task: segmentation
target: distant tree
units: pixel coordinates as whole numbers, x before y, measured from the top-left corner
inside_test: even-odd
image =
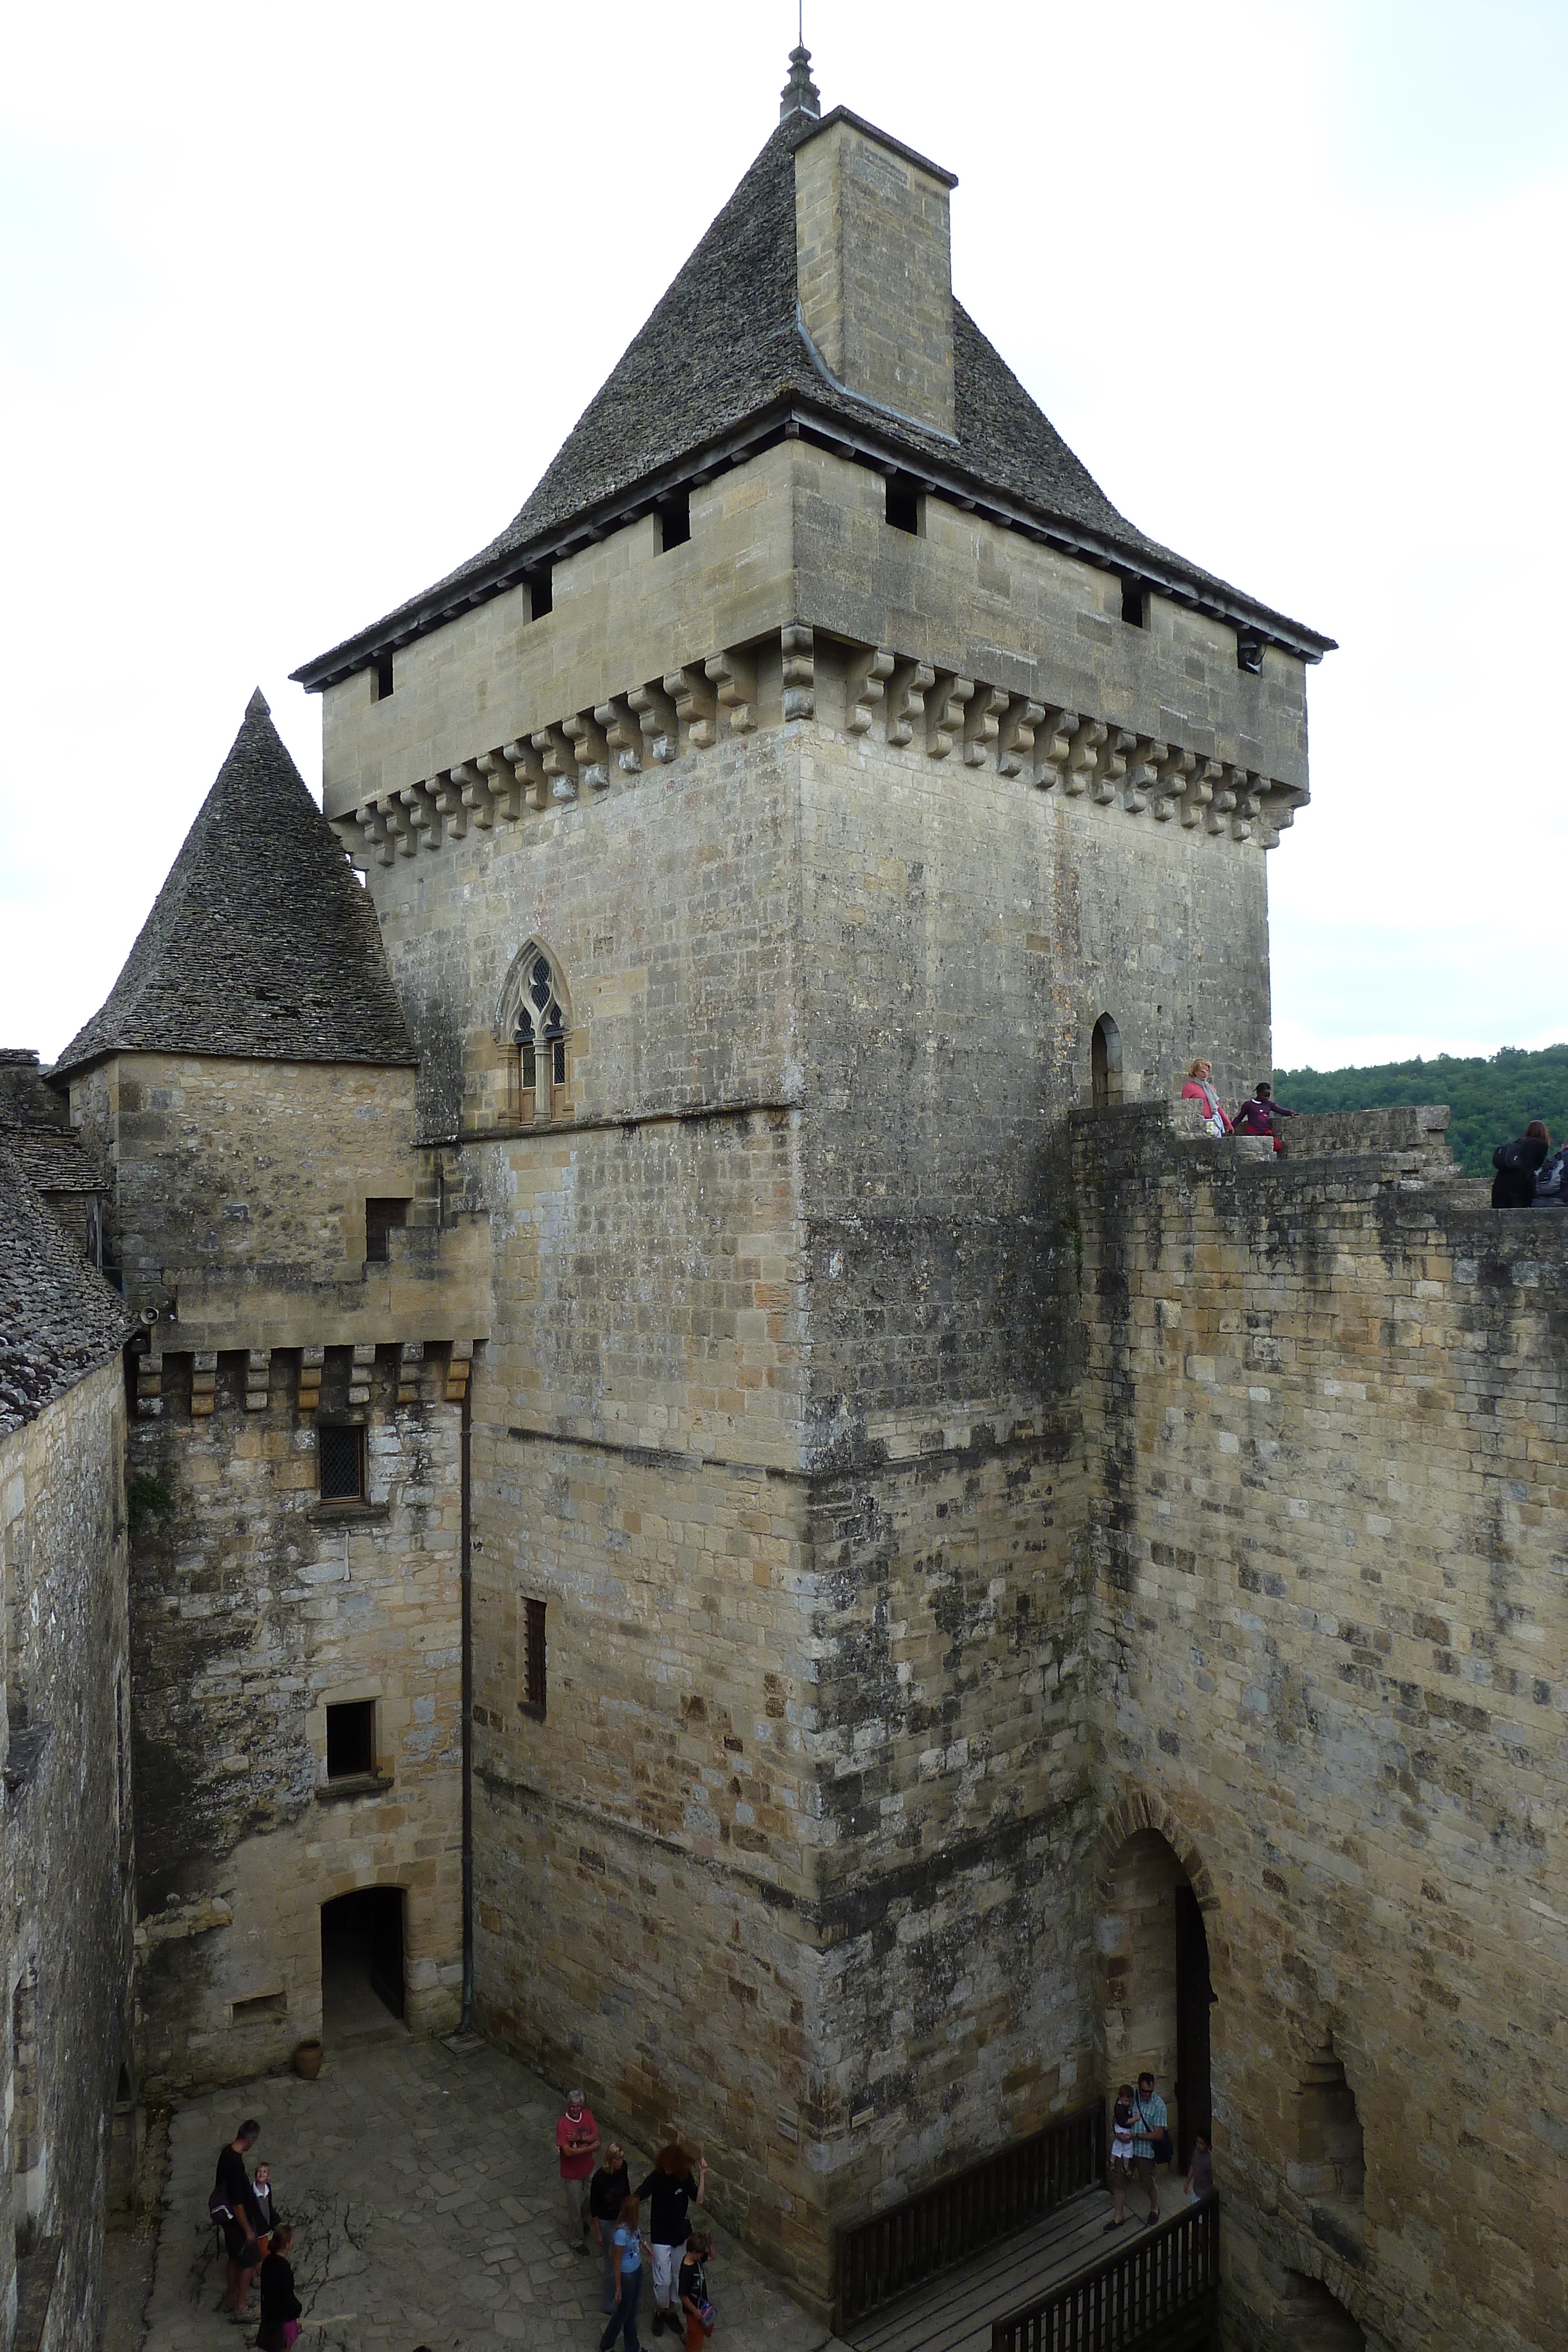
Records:
[[[1319,1072],[1312,1068],[1275,1071],[1277,1097],[1292,1109],[1312,1113],[1446,1102],[1452,1111],[1449,1139],[1456,1160],[1466,1174],[1490,1177],[1493,1147],[1521,1133],[1530,1119],[1543,1119],[1555,1143],[1568,1138],[1568,1043],[1536,1051],[1505,1048],[1490,1057],[1437,1057]]]

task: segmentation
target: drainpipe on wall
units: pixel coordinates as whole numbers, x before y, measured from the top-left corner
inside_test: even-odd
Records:
[[[460,1410],[460,1575],[461,1663],[463,1987],[459,2033],[470,2032],[474,1988],[473,1822],[472,1791],[473,1702],[471,1487],[472,1370],[465,1387]]]

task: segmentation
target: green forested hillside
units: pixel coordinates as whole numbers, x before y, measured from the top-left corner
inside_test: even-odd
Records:
[[[1503,1049],[1490,1057],[1437,1057],[1321,1072],[1309,1068],[1275,1071],[1276,1097],[1294,1111],[1321,1112],[1393,1106],[1448,1103],[1453,1111],[1449,1137],[1455,1158],[1467,1174],[1490,1176],[1493,1147],[1521,1133],[1529,1119],[1544,1119],[1554,1143],[1568,1135],[1568,1043],[1536,1051]]]

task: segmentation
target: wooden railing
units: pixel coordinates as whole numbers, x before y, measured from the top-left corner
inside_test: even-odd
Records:
[[[839,2333],[869,2312],[1030,2222],[1068,2197],[1102,2180],[1104,2170],[1104,2110],[1098,2102],[857,2225],[836,2233],[834,2329]]]
[[[992,2324],[991,2352],[1134,2352],[1134,2347],[1158,2347],[1158,2352],[1177,2352],[1203,2342],[1216,2314],[1219,2274],[1219,2214],[1212,2196],[1153,2228],[1140,2228],[1130,2245],[1049,2293],[1040,2302]]]

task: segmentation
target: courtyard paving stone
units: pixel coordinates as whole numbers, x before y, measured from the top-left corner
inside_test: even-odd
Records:
[[[145,2352],[230,2352],[255,2340],[219,2310],[225,2273],[205,2214],[218,2148],[247,2114],[264,2126],[253,2156],[271,2163],[277,2209],[298,2231],[291,2259],[305,2315],[298,2352],[520,2352],[588,2351],[601,2333],[599,2258],[576,2256],[566,2241],[553,2138],[563,2092],[507,2054],[483,2043],[465,2054],[399,2033],[368,2047],[331,2054],[314,2084],[287,2074],[225,2088],[183,2107],[171,2122],[168,2189],[148,2315]],[[716,2352],[845,2352],[823,2326],[802,2312],[759,2264],[705,2215],[715,2240]],[[645,2285],[642,2341],[674,2352],[674,2338],[652,2336],[651,2291]],[[647,2153],[627,2143],[634,2180]],[[600,2114],[601,2132],[609,2138],[613,2119]]]

